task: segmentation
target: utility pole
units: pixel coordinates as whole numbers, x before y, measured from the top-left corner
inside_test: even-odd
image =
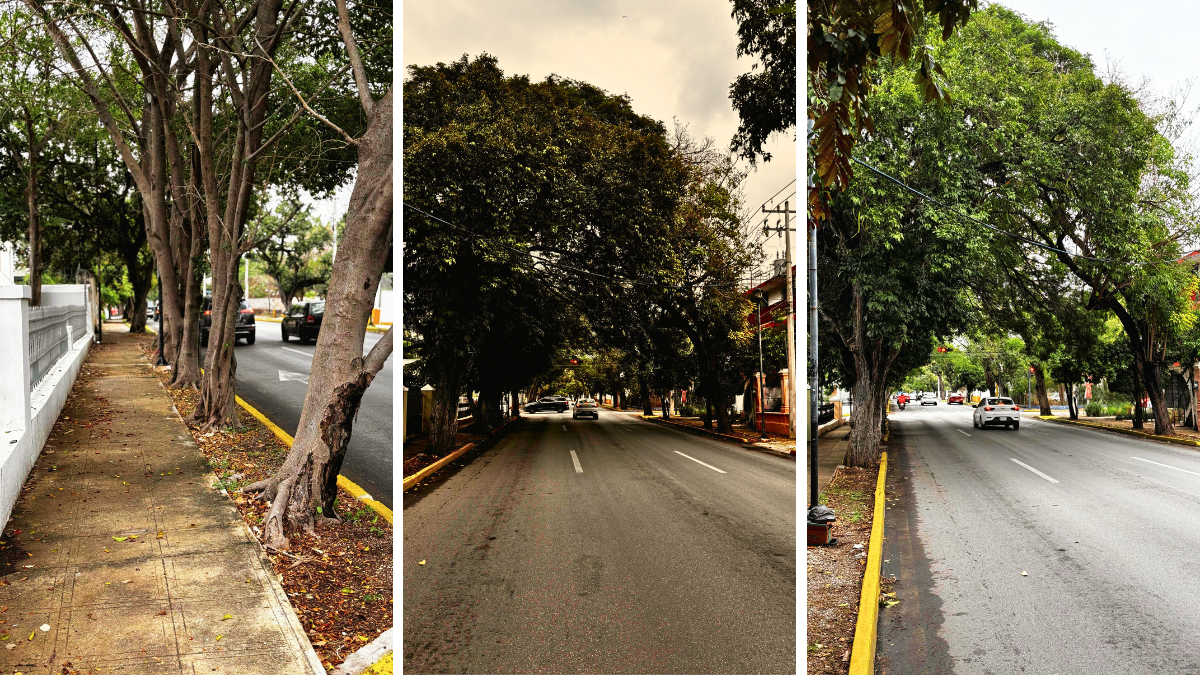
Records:
[[[789,418],[789,433],[792,438],[796,438],[796,418],[795,391],[798,380],[796,376],[794,348],[795,338],[795,318],[793,289],[794,285],[790,217],[796,211],[790,210],[790,201],[785,201],[783,208],[768,209],[764,203],[762,209],[764,213],[782,213],[784,217],[784,227],[771,227],[764,221],[764,232],[778,232],[783,235],[785,242],[785,309],[787,313],[787,366],[790,383],[788,394]]]

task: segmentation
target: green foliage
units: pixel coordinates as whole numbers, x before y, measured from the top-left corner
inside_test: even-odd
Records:
[[[737,56],[756,56],[760,61],[752,66],[752,71],[738,76],[730,87],[730,99],[741,120],[731,143],[732,150],[753,163],[761,155],[764,161],[770,161],[771,155],[762,151],[762,146],[773,133],[794,129],[796,114],[796,8],[794,0],[733,0],[733,18],[739,23]]]
[[[280,203],[273,212],[260,214],[251,226],[255,231],[269,233],[254,249],[262,270],[273,279],[286,311],[294,299],[303,298],[306,290],[323,286],[328,281],[332,268],[332,231],[328,225],[311,216],[310,209],[293,198]]]

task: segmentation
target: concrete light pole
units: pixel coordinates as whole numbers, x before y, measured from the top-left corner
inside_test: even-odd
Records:
[[[783,208],[768,209],[764,203],[762,209],[764,213],[781,213],[784,217],[784,224],[782,228],[769,226],[764,223],[764,232],[781,232],[785,240],[785,310],[787,314],[787,360],[788,376],[791,384],[788,388],[789,424],[789,436],[796,438],[796,416],[795,393],[797,380],[796,376],[794,347],[795,339],[795,317],[793,261],[792,254],[790,215],[795,213],[790,207],[790,201],[785,201]]]

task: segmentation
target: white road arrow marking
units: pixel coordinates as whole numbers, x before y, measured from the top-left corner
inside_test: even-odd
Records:
[[[307,384],[309,380],[309,375],[281,370],[278,371],[280,381],[300,381]]]
[[[1012,461],[1036,474],[1052,483],[1060,483],[1057,480],[1036,469],[1031,466],[1020,461],[1014,458],[1011,458]]]
[[[1139,457],[1135,457],[1131,456],[1131,459],[1133,459],[1160,466],[1195,475],[1200,475],[1200,473],[1195,472],[1164,464],[1144,459]]]
[[[571,449],[570,453],[572,458],[576,473],[582,473],[583,470],[578,457],[575,451]]]
[[[728,473],[704,462],[697,459],[679,451],[673,451],[680,455],[706,467],[723,474]]]

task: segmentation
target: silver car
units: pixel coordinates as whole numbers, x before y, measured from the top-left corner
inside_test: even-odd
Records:
[[[975,407],[973,414],[973,423],[976,428],[982,428],[1001,425],[1007,428],[1011,426],[1015,430],[1019,429],[1020,413],[1020,408],[1011,398],[1003,397],[984,397]]]
[[[581,416],[586,415],[598,420],[598,414],[599,408],[595,400],[591,398],[585,398],[577,401],[574,407],[573,415],[573,419],[577,419]]]

